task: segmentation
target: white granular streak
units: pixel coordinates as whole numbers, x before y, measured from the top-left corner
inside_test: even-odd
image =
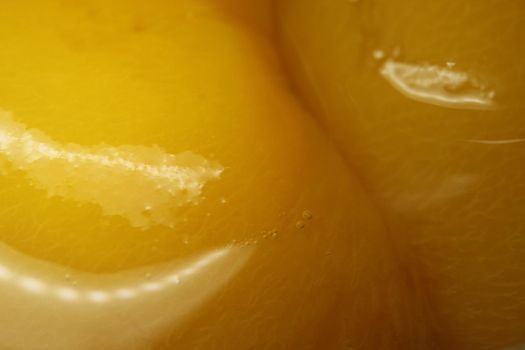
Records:
[[[159,147],[132,146],[110,146],[104,145],[88,147],[70,144],[60,145],[41,132],[27,129],[24,124],[14,121],[9,113],[0,111],[0,157],[4,157],[14,170],[23,171],[32,184],[47,191],[48,195],[98,205],[105,215],[124,217],[132,226],[146,229],[153,225],[163,225],[171,227],[176,223],[176,209],[187,204],[198,202],[203,188],[208,181],[219,178],[223,170],[221,166],[190,152],[185,152],[175,155],[167,153]]]
[[[494,95],[494,91],[486,91],[476,80],[471,78],[467,73],[427,64],[422,65],[399,62],[389,59],[383,65],[380,71],[381,75],[395,88],[405,96],[414,100],[444,107],[464,109],[490,109],[494,108],[494,104],[493,99]]]

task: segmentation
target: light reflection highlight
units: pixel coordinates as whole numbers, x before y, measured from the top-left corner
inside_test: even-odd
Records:
[[[63,350],[75,349],[89,350],[98,348],[98,342],[89,335],[96,334],[98,338],[103,338],[106,348],[125,349],[146,348],[152,338],[168,332],[185,320],[192,312],[213,295],[244,267],[254,251],[254,247],[230,245],[182,260],[109,274],[96,274],[81,272],[26,256],[4,244],[0,243],[0,322],[0,349],[38,349],[44,344],[48,349]],[[9,336],[14,333],[31,335],[26,337]],[[60,337],[55,333],[60,330]]]
[[[380,71],[381,76],[397,90],[405,96],[416,101],[449,108],[466,109],[495,109],[494,101],[495,93],[493,90],[487,90],[485,86],[467,73],[453,69],[453,65],[446,68],[428,64],[418,64],[399,62],[392,59],[388,59],[384,63]]]
[[[140,289],[146,292],[153,292],[161,290],[164,287],[162,283],[156,282],[149,282],[151,283],[147,283],[140,286]]]
[[[22,289],[31,293],[40,293],[44,292],[47,287],[43,282],[37,279],[30,277],[21,277],[19,280],[19,284]]]
[[[489,145],[503,145],[525,143],[525,138],[520,138],[518,139],[511,139],[493,140],[475,139],[467,140],[467,142],[480,144]]]
[[[87,146],[72,144],[59,144],[43,133],[14,120],[9,113],[0,111],[0,161],[3,157],[11,164],[13,169],[24,172],[35,187],[46,190],[48,195],[98,205],[106,215],[123,217],[134,227],[146,229],[154,225],[172,227],[177,221],[173,211],[185,205],[198,203],[205,184],[220,177],[223,167],[191,152],[171,154],[156,146],[149,147],[138,145],[111,146],[107,145]]]
[[[86,294],[87,300],[88,300],[94,303],[103,303],[107,302],[110,298],[108,294],[106,292],[102,291],[91,291]]]
[[[0,279],[7,279],[11,277],[11,273],[9,269],[2,265],[0,265]]]
[[[226,256],[230,248],[225,248],[219,250],[213,251],[197,260],[192,264],[186,266],[174,272],[161,275],[157,278],[146,283],[140,283],[135,285],[123,286],[116,289],[108,290],[102,289],[83,291],[79,288],[75,288],[62,285],[53,285],[32,277],[14,274],[6,267],[0,264],[0,280],[6,280],[13,279],[16,285],[20,287],[22,291],[34,294],[44,294],[47,292],[56,296],[60,300],[68,302],[75,301],[82,301],[97,304],[106,303],[115,300],[126,300],[135,298],[146,293],[159,292],[171,286],[175,286],[181,284],[182,280],[191,276],[208,266],[212,264],[219,259]]]
[[[67,288],[59,287],[56,290],[56,295],[57,295],[59,299],[66,301],[75,301],[79,299],[80,298],[80,294],[75,290],[71,288]]]
[[[137,294],[138,293],[134,290],[123,288],[122,289],[118,289],[114,294],[116,298],[123,299],[129,299],[134,298]]]
[[[165,280],[167,283],[174,284],[179,284],[180,282],[180,278],[178,274],[174,274],[174,275],[169,276],[165,278]]]

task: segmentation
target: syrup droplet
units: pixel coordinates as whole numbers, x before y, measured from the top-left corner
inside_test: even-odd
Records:
[[[313,218],[313,214],[312,212],[308,210],[304,210],[302,214],[303,219],[307,220],[311,220]]]

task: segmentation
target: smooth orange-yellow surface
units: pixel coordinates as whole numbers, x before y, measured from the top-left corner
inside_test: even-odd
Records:
[[[19,0],[0,3],[0,349],[114,350],[141,349],[400,349],[495,349],[525,341],[521,250],[523,225],[523,152],[519,117],[523,111],[519,14],[524,8],[513,2],[496,16],[498,5],[465,0],[451,7],[433,3],[367,1],[115,0]]]
[[[342,160],[290,90],[271,38],[272,28],[268,3],[254,3],[251,8],[235,2],[181,1],[22,1],[0,2],[0,155],[2,176],[0,180],[0,306],[0,347],[6,349],[326,349],[360,345],[369,349],[425,341],[426,322],[411,320],[409,314],[419,314],[426,305],[423,293],[414,293],[408,288],[414,277],[403,279],[396,255],[374,206]],[[398,303],[393,295],[407,302]]]
[[[525,341],[525,138],[524,62],[525,48],[523,18],[525,11],[523,1],[461,1],[451,2],[406,0],[400,1],[315,1],[280,1],[278,7],[283,45],[296,81],[323,128],[332,136],[348,163],[352,165],[379,207],[392,234],[409,245],[413,263],[422,267],[432,292],[432,299],[449,339],[460,349],[498,349]]]

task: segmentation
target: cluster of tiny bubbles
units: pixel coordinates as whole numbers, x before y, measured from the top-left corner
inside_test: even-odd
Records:
[[[269,238],[273,239],[277,239],[279,235],[279,233],[277,229],[272,229],[267,231],[265,230],[261,231],[261,233],[260,233],[263,239],[269,239]]]
[[[313,213],[309,210],[304,210],[302,213],[302,219],[298,220],[295,225],[297,229],[301,229],[305,228],[307,221],[312,220],[313,218]]]
[[[297,221],[296,220],[295,227],[298,229],[302,229],[306,227],[307,222],[313,219],[313,213],[309,210],[304,210],[301,215],[302,218]],[[263,239],[275,239],[279,238],[279,234],[278,230],[274,228],[268,231],[265,230],[261,231],[261,235]]]
[[[246,241],[241,245],[243,246],[253,246],[258,244],[258,241],[257,240],[252,238],[253,239],[250,239]]]
[[[240,242],[238,240],[234,239],[230,241],[230,245],[232,246],[245,247],[257,245],[259,242],[258,240],[254,238],[249,238],[251,239],[247,239]]]
[[[302,229],[306,227],[307,221],[313,220],[313,213],[309,210],[304,210],[301,215],[302,219],[299,219],[294,226],[298,229]],[[258,237],[261,237],[264,241],[270,239],[275,240],[279,238],[280,234],[277,228],[273,228],[269,230],[264,230],[260,231]],[[234,239],[229,242],[233,246],[249,246],[256,245],[260,242],[256,239],[252,238],[250,239],[244,240],[240,242]],[[283,211],[278,214],[279,217],[286,215],[286,212]]]

